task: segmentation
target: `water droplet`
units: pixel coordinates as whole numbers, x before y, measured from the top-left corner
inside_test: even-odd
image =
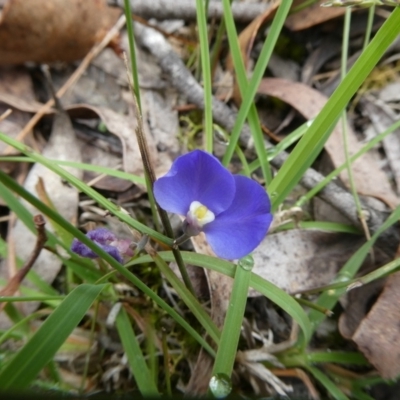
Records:
[[[254,260],[252,255],[250,254],[242,258],[238,261],[238,265],[244,269],[248,271],[252,270],[252,269],[254,265]]]
[[[273,192],[269,194],[270,198],[273,199],[277,197],[278,196],[278,192]]]
[[[337,277],[335,280],[335,282],[346,282],[352,279],[352,275],[347,272],[341,272]]]
[[[211,377],[209,384],[209,388],[212,394],[217,398],[223,398],[227,397],[230,393],[232,389],[232,385],[230,379],[226,374],[219,373]]]

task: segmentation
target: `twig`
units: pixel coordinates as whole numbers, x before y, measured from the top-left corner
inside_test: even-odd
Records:
[[[135,27],[136,38],[156,59],[162,70],[169,75],[171,83],[177,90],[187,98],[188,102],[195,104],[199,108],[204,108],[203,89],[186,67],[182,61],[162,35],[152,29],[137,23]],[[358,228],[362,229],[353,197],[350,193],[333,182],[329,182],[317,195],[345,216]],[[237,114],[224,103],[214,98],[213,103],[213,115],[216,122],[229,130],[233,128]],[[370,232],[373,234],[387,218],[387,214],[373,209],[366,204],[362,204]],[[388,252],[394,252],[399,240],[399,235],[395,226],[382,233],[380,241]],[[310,167],[305,173],[300,182],[306,189],[311,189],[324,179],[323,175]],[[288,156],[287,152],[282,152],[270,162],[277,170],[282,166]],[[251,137],[249,127],[245,125],[241,133],[241,144],[246,145]],[[395,240],[388,240],[388,238],[395,238]]]
[[[4,113],[0,115],[0,122],[7,118],[12,112],[12,110],[11,109],[7,109]]]
[[[47,237],[45,229],[45,221],[42,215],[39,214],[33,217],[34,223],[37,230],[37,238],[35,247],[29,259],[21,269],[11,278],[6,287],[3,288],[0,292],[0,296],[13,296],[18,289],[20,284],[30,270],[33,265],[41,252],[47,240]],[[2,310],[6,303],[0,303],[0,310]]]
[[[155,18],[159,20],[174,19],[180,19],[188,21],[196,21],[196,3],[192,0],[141,0],[131,0],[132,10],[134,14],[146,19]],[[256,4],[258,3],[246,3],[232,2],[232,10],[234,18],[237,22],[245,23],[251,21],[271,7],[271,3]],[[208,19],[221,19],[223,16],[223,9],[221,1],[210,1],[208,8]],[[108,2],[112,4],[117,3],[118,6],[123,7],[124,0],[111,1]]]
[[[88,67],[92,61],[108,44],[117,34],[124,25],[126,16],[122,15],[114,26],[109,31],[102,40],[91,49],[82,61],[80,65],[60,89],[56,92],[57,98],[61,98],[79,79]],[[16,139],[22,141],[31,131],[37,123],[54,105],[54,99],[50,99],[44,104],[19,133]],[[13,148],[9,145],[3,152],[4,155],[9,155]]]

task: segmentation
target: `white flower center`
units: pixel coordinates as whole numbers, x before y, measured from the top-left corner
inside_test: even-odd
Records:
[[[214,221],[215,217],[214,213],[201,203],[197,201],[193,201],[190,206],[189,213],[188,211],[187,218],[189,224],[196,228],[201,229],[204,225]]]

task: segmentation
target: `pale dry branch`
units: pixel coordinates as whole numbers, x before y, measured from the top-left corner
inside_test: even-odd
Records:
[[[132,13],[146,19],[153,18],[158,20],[177,19],[181,19],[187,21],[196,21],[196,2],[192,0],[131,0]],[[232,5],[232,11],[235,21],[243,23],[250,22],[271,7],[271,3],[244,3],[234,2]],[[221,1],[209,1],[208,18],[220,20],[223,16],[223,7]],[[108,2],[123,7],[124,0],[118,0],[115,1]]]

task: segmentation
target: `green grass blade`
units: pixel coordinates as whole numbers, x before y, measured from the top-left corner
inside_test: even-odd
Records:
[[[349,398],[339,389],[335,383],[331,380],[322,372],[317,368],[313,367],[307,367],[308,371],[324,386],[332,397],[336,400],[349,400]]]
[[[306,356],[308,361],[311,363],[335,363],[353,365],[367,365],[369,364],[363,354],[354,352],[328,351],[330,352],[311,352]]]
[[[379,30],[373,39],[351,69],[332,95],[314,121],[309,129],[297,145],[271,183],[269,191],[275,194],[272,200],[274,211],[281,204],[299,181],[306,170],[314,161],[322,149],[329,136],[330,131],[337,121],[340,116],[342,111],[355,93],[378,62],[384,53],[400,32],[400,7],[398,7],[392,13]]]
[[[329,222],[323,221],[301,221],[297,223],[293,222],[289,222],[282,225],[276,228],[275,232],[286,230],[296,229],[313,230],[317,230],[327,232],[335,232],[356,234],[358,235],[363,233],[354,226],[340,223]]]
[[[248,270],[237,264],[233,286],[221,336],[220,344],[218,348],[212,374],[214,376],[217,374],[224,374],[229,377],[231,376],[237,351],[247,299],[248,290],[251,277],[251,269]]]
[[[271,300],[291,316],[299,325],[303,331],[304,336],[307,341],[311,338],[312,329],[307,315],[299,304],[289,295],[284,291],[256,274],[251,274],[250,286]],[[228,261],[209,256],[204,255],[191,252],[182,251],[181,253],[184,260],[187,264],[195,265],[219,272],[233,278],[235,273],[235,265]],[[141,256],[126,265],[131,266],[142,263],[152,261],[151,256]],[[174,261],[171,251],[158,252],[158,255],[166,261]]]
[[[220,331],[210,317],[204,308],[190,291],[185,286],[161,257],[157,253],[153,259],[159,268],[161,272],[176,291],[181,299],[187,306],[205,329],[207,333],[217,345],[220,341]]]
[[[209,44],[207,28],[206,13],[206,5],[203,0],[196,0],[197,20],[198,31],[199,35],[202,72],[204,95],[204,147],[205,151],[212,153],[213,149],[213,118],[212,109],[213,111],[212,102],[212,82],[209,49]]]
[[[17,390],[26,388],[31,382],[52,358],[74,329],[82,319],[94,301],[106,285],[92,285],[84,284],[79,286],[70,293],[50,316],[45,321],[39,329],[0,373],[0,387],[4,390]]]
[[[145,186],[145,179],[141,177],[119,170],[106,167],[89,164],[70,161],[49,159],[48,160],[56,165],[72,167],[78,169],[88,171],[115,177],[125,180],[130,181],[135,184]],[[6,157],[0,157],[0,161],[5,162],[25,162],[33,163],[37,162],[29,157],[23,156],[8,156]]]
[[[124,308],[122,306],[116,318],[116,326],[125,352],[127,356],[130,368],[140,391],[143,396],[157,396],[159,393],[157,388],[152,378],[141,349],[128,316]]]

